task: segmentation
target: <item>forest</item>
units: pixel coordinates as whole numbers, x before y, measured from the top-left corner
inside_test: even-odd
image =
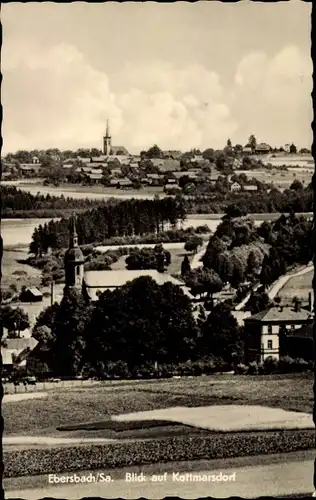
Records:
[[[1,214],[2,218],[33,218],[56,217],[64,215],[68,212],[70,214],[75,210],[78,212],[97,206],[104,204],[104,200],[76,199],[63,196],[59,196],[43,195],[39,193],[35,196],[30,193],[21,190],[13,186],[5,186],[1,185],[1,197],[2,209]]]
[[[78,235],[79,245],[95,243],[101,243],[109,238],[118,237],[140,236],[150,233],[161,233],[170,226],[176,226],[179,221],[183,221],[186,216],[182,200],[167,197],[162,199],[148,200],[137,200],[133,199],[112,203],[107,203],[78,215],[76,224]],[[69,219],[64,217],[59,221],[51,221],[47,224],[41,225],[35,229],[30,246],[30,252],[36,256],[47,252],[49,248],[53,250],[69,247]]]

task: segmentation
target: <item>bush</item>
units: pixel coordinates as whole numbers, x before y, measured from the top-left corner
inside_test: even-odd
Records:
[[[270,356],[265,359],[263,364],[264,368],[264,373],[270,375],[268,374],[273,374],[277,372],[278,370],[278,360],[275,358],[271,356]]]
[[[256,361],[252,361],[254,362],[250,362],[248,368],[248,374],[251,375],[258,375],[259,373],[259,369],[258,365]]]
[[[235,370],[235,374],[242,375],[246,375],[248,372],[248,368],[245,364],[241,363],[240,363],[236,366]]]
[[[202,436],[198,435],[186,437],[167,437],[148,440],[138,440],[130,442],[112,443],[105,445],[95,445],[23,449],[4,452],[5,473],[7,478],[12,477],[53,473],[59,473],[91,469],[111,469],[122,467],[151,464],[158,464],[163,462],[219,459],[266,454],[287,453],[302,450],[314,449],[314,430],[279,431],[227,433],[213,433]]]

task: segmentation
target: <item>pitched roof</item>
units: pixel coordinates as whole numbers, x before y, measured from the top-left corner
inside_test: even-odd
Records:
[[[42,297],[43,294],[42,293],[39,289],[35,288],[28,288],[24,291],[29,292],[33,295],[38,297]]]
[[[290,307],[285,307],[281,308],[277,307],[273,307],[262,311],[246,319],[245,321],[277,322],[281,321],[284,322],[288,322],[312,320],[312,316],[311,312],[304,309],[299,310],[301,311],[295,311],[295,309]]]
[[[102,177],[102,173],[87,173],[88,177],[93,180],[101,180],[103,176]]]
[[[128,155],[129,153],[127,149],[123,146],[111,146],[111,150],[113,155]]]
[[[140,277],[147,276],[153,278],[157,284],[161,285],[165,283],[170,282],[176,285],[182,285],[184,284],[175,278],[166,273],[160,273],[155,270],[117,270],[113,271],[89,271],[85,272],[84,279],[88,294],[91,300],[97,300],[97,292],[100,291],[102,292],[123,286],[128,282]],[[182,286],[183,292],[191,298],[192,297],[187,288]]]

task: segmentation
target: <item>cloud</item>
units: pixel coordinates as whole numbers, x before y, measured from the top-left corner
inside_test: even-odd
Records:
[[[123,145],[135,152],[157,143],[160,147],[187,150],[194,147],[223,147],[228,137],[235,141],[244,143],[251,132],[261,140],[277,144],[293,140],[302,141],[308,136],[311,81],[311,64],[308,58],[303,56],[296,47],[286,47],[272,59],[262,52],[250,53],[241,60],[236,70],[234,79],[225,89],[217,73],[209,70],[200,64],[193,64],[182,67],[161,61],[152,60],[149,64],[125,65],[115,74],[107,74],[91,66],[82,53],[73,45],[62,43],[49,48],[31,42],[7,37],[2,56],[4,121],[3,126],[4,151],[53,147],[64,149],[82,147],[101,147],[106,117],[110,118],[114,145]]]
[[[251,133],[255,133],[259,140],[269,142],[273,145],[283,144],[294,141],[303,146],[308,146],[312,141],[312,134],[310,126],[312,119],[312,103],[311,99],[312,83],[312,63],[310,57],[301,53],[295,45],[285,47],[271,59],[264,52],[255,52],[247,55],[239,64],[235,73],[235,84],[230,97],[230,105],[233,115],[239,117],[239,136],[248,137]]]

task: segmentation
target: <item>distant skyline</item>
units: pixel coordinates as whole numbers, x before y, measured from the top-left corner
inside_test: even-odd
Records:
[[[48,3],[2,4],[3,45],[2,56],[3,154],[21,149],[44,149],[55,147],[60,149],[101,148],[107,117],[110,121],[113,145],[124,146],[134,154],[157,143],[162,149],[223,148],[228,138],[234,143],[245,144],[250,134],[254,133],[260,142],[267,142],[273,147],[293,142],[299,147],[310,147],[312,140],[312,62],[310,57],[311,33],[311,4],[297,0],[275,3],[251,2],[245,1],[232,4],[213,2],[160,4],[154,3],[118,3],[90,4],[79,2],[68,4]]]

